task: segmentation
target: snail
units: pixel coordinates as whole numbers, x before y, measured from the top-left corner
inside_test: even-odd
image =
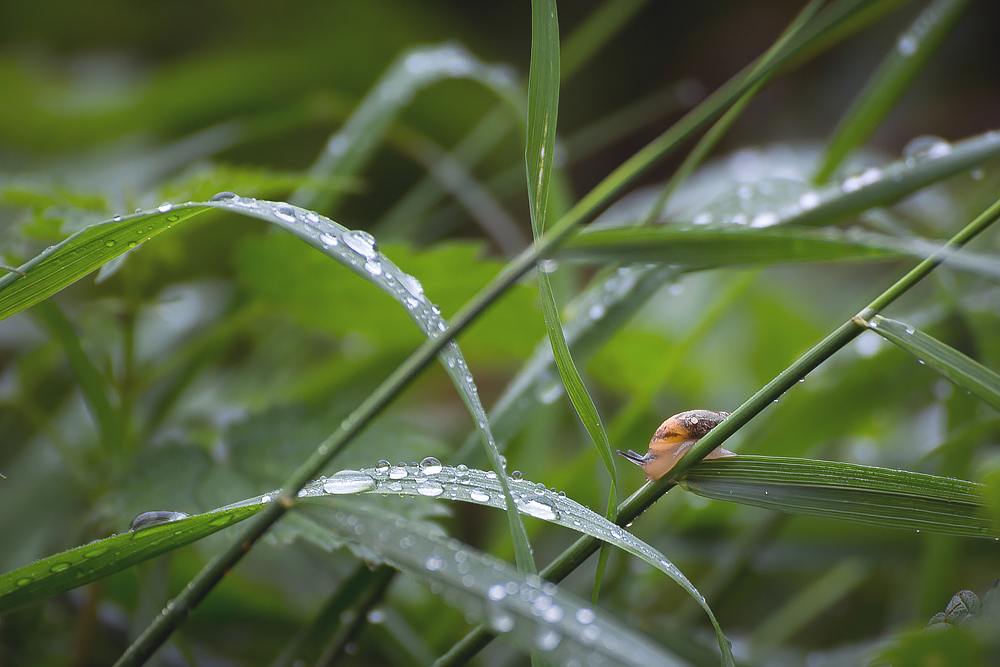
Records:
[[[689,449],[696,442],[730,415],[730,413],[705,410],[691,410],[674,415],[662,423],[651,439],[647,454],[640,455],[631,450],[624,452],[619,450],[616,452],[643,469],[650,481],[658,479],[670,471]],[[720,446],[707,455],[706,460],[736,455]]]

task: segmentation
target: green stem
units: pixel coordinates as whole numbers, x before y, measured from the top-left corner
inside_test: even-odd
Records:
[[[1000,199],[953,237],[939,252],[921,262],[852,318],[836,329],[755,394],[727,418],[695,444],[666,476],[642,486],[619,506],[617,524],[624,527],[631,523],[676,484],[676,480],[813,370],[868,328],[865,322],[897,299],[937,267],[948,253],[961,247],[996,221],[1000,213]],[[547,580],[558,583],[600,548],[601,541],[588,535],[580,538],[538,574]],[[453,667],[464,663],[492,641],[494,635],[483,625],[479,625],[435,662],[434,667]]]

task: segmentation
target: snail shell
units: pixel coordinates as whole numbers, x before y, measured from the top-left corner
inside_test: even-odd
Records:
[[[647,454],[640,455],[631,450],[624,452],[618,450],[619,454],[642,468],[650,481],[658,479],[670,471],[689,449],[695,443],[731,414],[706,410],[692,410],[677,414],[664,421],[656,431],[650,442]],[[720,446],[707,455],[706,460],[736,455]]]

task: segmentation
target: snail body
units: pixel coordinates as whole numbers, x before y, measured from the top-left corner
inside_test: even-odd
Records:
[[[631,462],[641,467],[650,481],[658,479],[670,471],[689,449],[695,443],[731,414],[706,410],[691,410],[674,415],[663,422],[653,435],[646,455],[640,455],[633,451],[623,452],[618,449],[618,453]],[[706,460],[736,455],[720,446],[707,455]]]

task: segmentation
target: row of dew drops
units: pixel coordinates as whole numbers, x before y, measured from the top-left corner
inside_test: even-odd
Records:
[[[914,138],[903,149],[902,160],[880,168],[870,167],[846,178],[837,185],[817,191],[801,181],[785,179],[765,180],[739,185],[734,192],[720,197],[700,211],[694,213],[691,220],[694,225],[709,225],[715,223],[762,228],[780,224],[830,201],[841,195],[855,192],[889,178],[894,181],[901,181],[908,171],[924,163],[948,156],[953,152],[954,146],[943,138],[928,135]],[[961,143],[968,145],[982,142],[993,143],[1000,141],[1000,131],[991,131]],[[972,180],[981,180],[985,174],[981,168],[970,170]]]

